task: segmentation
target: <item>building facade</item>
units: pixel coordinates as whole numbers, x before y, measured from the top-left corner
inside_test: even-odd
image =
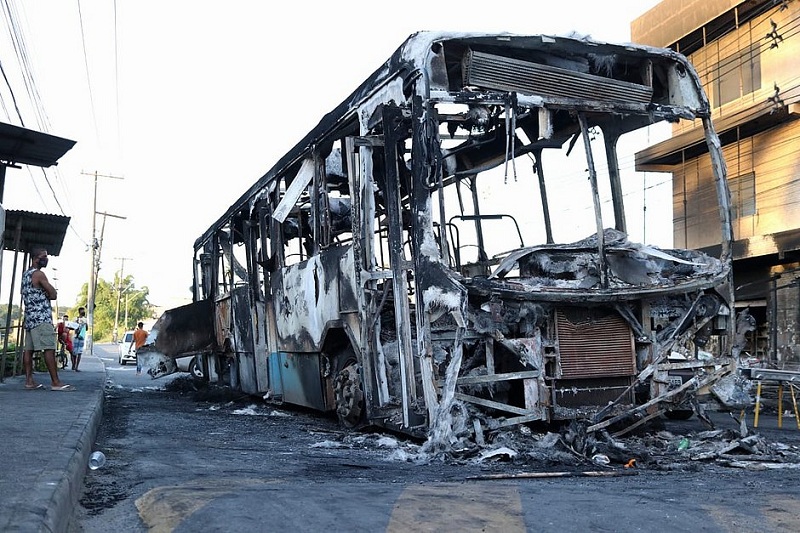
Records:
[[[688,57],[699,74],[711,104],[713,120],[723,146],[733,210],[735,295],[738,309],[748,308],[757,321],[757,329],[750,338],[746,350],[752,355],[780,365],[800,362],[800,169],[800,76],[800,2],[793,0],[664,0],[631,23],[632,42],[675,49]],[[711,165],[699,122],[681,121],[673,125],[672,137],[635,155],[637,170],[671,172],[673,177],[673,230],[675,246],[713,250],[720,245],[709,238],[718,219],[714,198]]]

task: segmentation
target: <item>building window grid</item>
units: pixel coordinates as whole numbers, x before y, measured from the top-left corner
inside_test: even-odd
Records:
[[[760,89],[761,85],[760,50],[759,46],[754,44],[719,61],[714,71],[715,77],[713,81],[714,93],[714,107],[719,107]]]
[[[729,186],[731,193],[732,219],[737,219],[748,216],[756,215],[755,172],[749,172],[729,179]]]

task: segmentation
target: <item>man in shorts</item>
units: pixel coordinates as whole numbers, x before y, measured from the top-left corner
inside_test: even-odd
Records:
[[[78,325],[73,341],[72,369],[79,372],[78,367],[80,363],[81,357],[84,347],[85,338],[87,327],[87,321],[84,307],[79,307],[78,312],[78,317],[76,321]]]
[[[33,247],[31,251],[31,267],[22,275],[22,286],[21,290],[24,304],[24,319],[25,339],[23,355],[23,365],[26,377],[25,388],[31,390],[43,388],[41,384],[34,383],[33,374],[33,351],[43,351],[45,362],[51,380],[51,391],[70,391],[75,390],[72,386],[61,382],[58,375],[55,357],[56,341],[56,336],[52,320],[52,311],[50,301],[57,298],[56,290],[49,282],[45,274],[40,270],[48,264],[48,251],[40,247]]]

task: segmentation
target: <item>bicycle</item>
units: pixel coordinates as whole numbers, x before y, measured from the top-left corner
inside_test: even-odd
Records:
[[[69,358],[68,353],[66,349],[66,345],[62,342],[59,342],[59,350],[57,353],[56,362],[58,367],[62,370],[66,368],[69,362]]]

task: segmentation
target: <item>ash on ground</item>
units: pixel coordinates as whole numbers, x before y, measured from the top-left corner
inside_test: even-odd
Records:
[[[404,436],[373,431],[337,431],[319,433],[320,438],[310,447],[337,450],[370,450],[378,460],[428,464],[435,462],[489,466],[495,464],[541,470],[566,469],[578,470],[597,469],[629,469],[657,471],[695,471],[711,465],[756,470],[800,468],[800,430],[785,429],[792,442],[787,444],[765,436],[728,414],[716,413],[717,419],[734,428],[708,429],[697,421],[673,423],[666,430],[662,424],[621,437],[615,437],[605,430],[586,433],[588,423],[572,422],[560,428],[536,429],[523,425],[477,434],[466,424],[456,424],[444,447],[441,442],[419,441]],[[188,376],[180,376],[164,386],[167,392],[189,396],[197,402],[209,403],[233,414],[262,415],[274,418],[282,414],[288,417],[301,412],[314,417],[303,409],[260,402],[254,405],[252,397],[215,384],[196,380]],[[795,424],[794,419],[789,419],[787,424]]]

